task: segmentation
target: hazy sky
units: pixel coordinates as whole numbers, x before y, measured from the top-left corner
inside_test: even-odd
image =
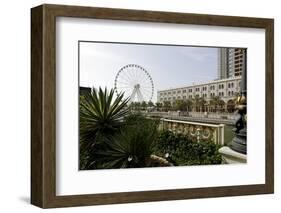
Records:
[[[136,64],[141,66],[148,71],[153,80],[155,91],[154,89],[153,101],[156,101],[157,95],[157,90],[160,90],[191,85],[194,83],[201,83],[213,80],[217,78],[217,48],[201,47],[176,46],[156,45],[121,44],[114,43],[80,42],[80,86],[95,87],[100,87],[114,88],[114,82],[116,75],[121,68],[128,64]]]

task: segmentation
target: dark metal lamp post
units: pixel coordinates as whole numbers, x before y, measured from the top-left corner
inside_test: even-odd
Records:
[[[230,148],[235,151],[243,154],[247,154],[247,72],[246,65],[247,67],[246,61],[247,57],[246,56],[246,49],[243,49],[243,60],[242,79],[241,90],[235,106],[237,110],[238,118],[237,118],[235,123],[235,127],[233,130],[235,135],[233,139],[229,145]]]

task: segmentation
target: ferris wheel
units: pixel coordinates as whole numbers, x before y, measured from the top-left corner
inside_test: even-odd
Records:
[[[128,64],[120,69],[117,74],[115,78],[114,88],[115,88],[116,93],[124,92],[124,96],[130,98],[130,102],[144,102],[142,101],[148,102],[152,100],[154,92],[154,86],[152,78],[148,72],[147,70],[140,66],[135,64]]]

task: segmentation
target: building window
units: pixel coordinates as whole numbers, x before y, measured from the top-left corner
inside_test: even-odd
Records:
[[[177,93],[181,93],[180,89],[178,92],[177,90]]]
[[[183,99],[186,99],[186,96],[183,96]]]
[[[184,93],[186,93],[186,90],[181,91]]]
[[[173,95],[174,94],[177,92],[173,91]]]

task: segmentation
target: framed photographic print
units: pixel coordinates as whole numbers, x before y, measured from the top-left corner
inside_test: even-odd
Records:
[[[274,189],[274,38],[274,24],[273,19],[193,14],[57,5],[42,5],[31,9],[31,107],[32,112],[31,171],[31,203],[42,208],[170,200],[273,193]]]

